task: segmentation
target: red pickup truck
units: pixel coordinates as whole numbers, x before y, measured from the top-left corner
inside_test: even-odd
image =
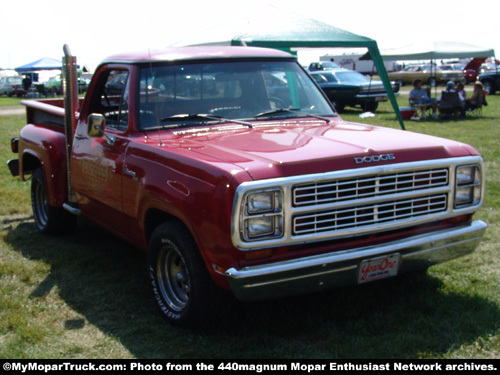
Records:
[[[205,321],[220,308],[219,296],[225,288],[241,300],[259,300],[373,281],[420,269],[470,253],[475,249],[488,225],[472,218],[483,202],[485,172],[482,159],[474,147],[458,142],[410,132],[342,121],[316,83],[287,52],[246,47],[189,47],[110,56],[97,68],[84,100],[76,100],[70,53],[66,77],[68,98],[26,101],[28,122],[11,144],[20,157],[8,163],[13,175],[31,176],[33,211],[38,230],[48,233],[68,232],[80,213],[147,252],[153,295],[162,313],[173,324],[191,326]]]

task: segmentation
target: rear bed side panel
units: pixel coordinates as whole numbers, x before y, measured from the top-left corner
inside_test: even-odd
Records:
[[[23,180],[26,180],[26,175],[32,174],[37,166],[41,167],[44,173],[47,191],[48,203],[53,206],[61,206],[66,200],[66,172],[65,149],[65,139],[64,135],[60,129],[56,127],[28,124],[21,130],[19,143],[20,163],[20,175]]]

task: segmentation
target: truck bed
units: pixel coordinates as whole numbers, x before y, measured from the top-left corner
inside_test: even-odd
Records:
[[[63,127],[64,125],[64,116],[65,112],[64,107],[64,99],[60,98],[52,98],[50,99],[24,100],[20,103],[26,106],[27,122],[33,124],[38,124],[55,125]],[[83,98],[79,98],[79,106],[83,103]]]

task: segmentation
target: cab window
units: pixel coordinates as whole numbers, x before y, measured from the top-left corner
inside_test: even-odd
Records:
[[[129,72],[125,70],[109,70],[102,75],[91,107],[91,113],[100,113],[105,117],[106,123],[106,127],[121,131],[125,131],[128,127],[129,117]]]

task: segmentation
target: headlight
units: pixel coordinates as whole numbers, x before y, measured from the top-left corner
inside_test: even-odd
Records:
[[[466,166],[461,166],[457,167],[456,172],[455,201],[454,208],[460,208],[475,205],[479,203],[481,199],[481,191],[482,185],[480,169],[478,165],[470,165]]]
[[[242,236],[246,241],[259,240],[266,238],[275,238],[283,236],[283,194],[281,190],[267,190],[269,191],[248,192],[244,200],[245,208],[241,210],[242,214],[241,220],[242,224],[241,227],[243,231]]]
[[[282,232],[282,224],[281,217],[277,216],[270,216],[268,217],[263,217],[251,218],[246,220],[247,227],[246,230],[248,237],[252,239],[265,237],[277,237],[281,236]]]
[[[247,198],[247,210],[249,214],[253,214],[257,213],[268,212],[274,210],[274,192],[261,192],[263,193],[250,194]]]

